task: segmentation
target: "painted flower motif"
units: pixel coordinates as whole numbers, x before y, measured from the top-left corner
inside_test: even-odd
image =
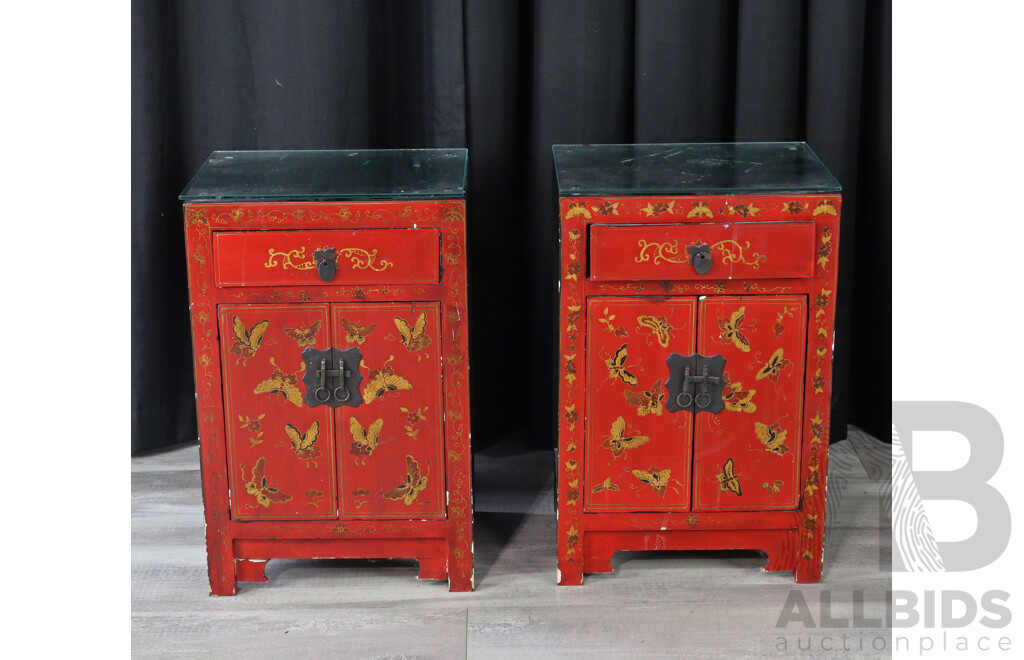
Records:
[[[817,374],[812,378],[812,386],[815,390],[818,393],[822,392],[826,384],[826,379],[820,375],[820,369]]]
[[[657,216],[668,211],[670,208],[669,203],[663,202],[657,202],[652,205],[652,215]]]
[[[725,280],[717,280],[712,289],[715,293],[722,293],[727,290],[727,286]]]
[[[579,321],[581,317],[581,314],[578,307],[574,310],[570,309],[567,315],[567,323],[571,326],[575,326]]]
[[[573,228],[569,232],[569,237],[573,240],[579,240],[582,235],[581,230]]]
[[[357,497],[364,497],[369,495],[369,491],[366,489],[357,489],[353,491],[353,495]]]
[[[572,279],[576,279],[582,271],[582,263],[574,261],[567,267],[567,271]]]
[[[324,493],[322,491],[314,489],[310,489],[305,491],[305,496],[308,498],[313,499],[317,498],[322,497]]]
[[[824,241],[819,248],[817,253],[819,258],[827,259],[831,254],[833,250],[832,242],[828,241]]]
[[[807,531],[815,531],[817,527],[817,515],[808,515],[804,520],[803,524],[803,528]]]
[[[611,201],[606,201],[596,207],[594,207],[596,211],[602,215],[608,215],[617,214],[617,209],[618,203],[613,204]]]
[[[247,416],[243,417],[239,414],[239,419],[242,423],[240,427],[253,433],[258,433],[262,429],[260,420],[266,415],[262,414],[255,419],[251,419]]]
[[[750,213],[750,209],[748,205],[744,204],[736,204],[732,206],[732,210],[744,218],[749,217]]]
[[[567,504],[571,506],[577,503],[579,499],[580,495],[579,490],[572,489],[567,491]]]
[[[577,374],[577,368],[573,359],[568,359],[565,366],[566,373],[573,374]]]
[[[697,527],[699,523],[699,519],[697,515],[693,514],[689,514],[686,519],[687,524],[691,527]]]
[[[311,301],[311,297],[308,291],[301,290],[298,295],[300,301],[307,302]]]
[[[829,296],[823,293],[819,294],[815,297],[815,305],[820,308],[826,307],[829,302]]]
[[[779,337],[785,331],[785,326],[780,322],[775,322],[773,325],[773,332],[775,337]]]
[[[564,417],[569,424],[575,424],[578,420],[578,413],[575,409],[575,405],[566,408],[566,412],[564,413]]]
[[[584,202],[571,202],[566,213],[565,218],[568,219],[578,216],[582,216],[588,218],[592,217],[591,213]]]
[[[801,203],[797,201],[790,201],[784,205],[783,209],[791,214],[797,214],[801,212],[803,207]]]
[[[570,547],[575,547],[579,540],[578,531],[575,525],[572,525],[568,531],[567,538],[567,545]]]
[[[365,291],[361,288],[357,288],[353,289],[353,295],[356,299],[361,301],[366,299],[366,295]]]

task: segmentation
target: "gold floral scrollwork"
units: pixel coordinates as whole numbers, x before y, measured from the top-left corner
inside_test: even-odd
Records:
[[[635,262],[642,263],[653,259],[654,266],[663,261],[674,263],[689,263],[689,258],[679,253],[678,241],[674,241],[662,243],[650,243],[641,238],[638,243],[640,250],[639,255],[635,258]],[[761,263],[767,262],[767,256],[753,251],[748,258],[743,251],[750,248],[750,241],[743,244],[731,239],[715,243],[709,247],[720,252],[723,264],[741,263],[757,270]],[[650,248],[652,253],[647,253]]]
[[[311,270],[316,268],[316,261],[306,256],[306,246],[285,252],[276,250],[272,248],[268,249],[268,261],[263,265],[267,268],[280,267],[284,269]],[[376,249],[370,251],[360,248],[340,248],[339,253],[343,256],[349,258],[354,270],[363,270],[368,269],[378,272],[382,272],[395,264],[383,259],[377,260],[378,253]]]
[[[368,269],[378,272],[382,272],[395,264],[382,258],[378,264],[374,263],[378,253],[377,249],[370,251],[360,248],[341,248],[339,251],[342,255],[349,258],[353,269],[363,270]]]
[[[284,269],[293,268],[299,270],[307,270],[314,269],[316,265],[314,260],[310,260],[306,261],[305,247],[301,247],[287,252],[276,251],[273,247],[268,249],[268,261],[264,264],[265,268],[272,268],[280,266]]]

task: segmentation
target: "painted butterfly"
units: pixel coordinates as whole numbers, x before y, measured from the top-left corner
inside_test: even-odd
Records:
[[[638,435],[626,437],[625,434],[626,425],[623,417],[619,416],[612,424],[610,437],[602,443],[602,447],[609,449],[612,453],[614,457],[619,457],[627,450],[639,447],[650,441],[649,436]]]
[[[316,444],[320,430],[319,421],[314,421],[305,434],[301,434],[297,427],[289,423],[285,423],[285,432],[291,442],[293,451],[299,458],[307,461],[315,459],[321,456],[321,450]]]
[[[616,350],[612,358],[604,360],[609,370],[609,378],[618,378],[622,381],[632,386],[637,385],[637,380],[635,376],[624,367],[627,359],[627,345],[623,344],[620,348]]]
[[[743,333],[741,329],[745,319],[745,305],[733,312],[728,320],[723,318],[716,321],[721,331],[719,341],[724,344],[731,343],[744,352],[750,352],[750,343]]]
[[[779,347],[772,355],[756,374],[755,379],[759,380],[767,378],[774,383],[778,381],[779,374],[785,367],[791,364],[791,361],[783,357],[783,348]]]
[[[426,313],[424,312],[419,315],[414,326],[411,327],[405,320],[398,316],[393,317],[395,324],[399,332],[402,343],[411,351],[417,351],[428,346],[431,342],[431,338],[424,334],[426,327]]]
[[[229,350],[230,353],[240,356],[244,360],[253,357],[256,353],[260,346],[264,335],[269,326],[269,320],[264,320],[259,322],[254,325],[251,330],[246,328],[246,326],[237,315],[233,317],[232,331],[236,338]]]
[[[255,496],[257,502],[265,508],[269,508],[271,503],[281,503],[290,501],[292,497],[268,485],[268,481],[265,475],[265,457],[260,457],[257,461],[252,470],[252,479],[246,483],[246,492],[251,495]]]
[[[662,379],[657,379],[648,391],[638,392],[625,389],[623,393],[626,401],[629,405],[636,406],[636,411],[638,416],[643,417],[649,414],[660,415],[664,412],[662,403],[667,396],[662,386]]]
[[[342,318],[341,322],[346,334],[346,342],[362,345],[368,336],[374,331],[376,324],[372,323],[367,326],[357,326],[349,320]]]
[[[738,477],[739,475],[734,474],[734,463],[732,458],[728,458],[724,463],[722,473],[717,474],[716,477],[720,484],[720,490],[723,492],[732,492],[738,496],[742,496],[741,486]]]
[[[641,326],[649,328],[653,333],[662,347],[668,347],[671,338],[671,334],[674,329],[664,316],[641,315],[637,317],[637,321]]]
[[[290,338],[296,341],[298,347],[309,346],[316,344],[316,336],[321,327],[321,321],[317,319],[305,329],[283,328],[283,332]]]
[[[611,482],[611,478],[609,477],[601,483],[594,486],[591,493],[598,493],[604,491],[618,491],[620,490],[619,486]]]
[[[411,455],[406,456],[407,471],[406,482],[385,493],[383,497],[390,500],[396,500],[403,499],[406,506],[411,505],[422,491],[426,489],[428,479],[426,475],[421,476],[420,468],[416,460]]]
[[[725,385],[722,393],[722,397],[726,410],[737,412],[742,412],[753,413],[758,409],[752,399],[757,390],[752,389],[743,391],[741,382],[729,382],[727,372],[725,375]]]
[[[273,393],[281,394],[285,399],[298,407],[302,407],[302,394],[297,385],[298,380],[296,375],[284,373],[280,368],[275,368],[269,378],[260,382],[253,390],[254,394]],[[273,359],[270,363],[274,364]]]
[[[387,365],[379,370],[370,370],[368,374],[369,380],[362,393],[363,403],[368,404],[376,399],[392,393],[396,393],[400,390],[412,390],[412,384],[404,378],[395,374],[391,365]]]
[[[656,466],[652,466],[649,470],[636,469],[632,470],[627,470],[640,481],[645,484],[650,485],[659,496],[664,497],[668,487],[671,474],[671,469],[659,470]]]
[[[379,418],[372,423],[368,428],[363,426],[353,415],[350,419],[350,431],[353,441],[350,447],[350,453],[358,457],[366,457],[370,456],[379,444],[379,438],[383,423],[383,419]]]
[[[760,422],[755,422],[755,432],[758,438],[765,447],[766,451],[774,454],[778,456],[783,456],[791,450],[785,443],[787,431],[781,429],[781,423],[777,422],[770,426]]]

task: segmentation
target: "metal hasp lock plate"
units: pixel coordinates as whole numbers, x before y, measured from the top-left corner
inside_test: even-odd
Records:
[[[310,408],[325,404],[330,407],[349,406],[355,407],[362,403],[362,397],[359,390],[362,378],[359,368],[363,357],[357,346],[343,350],[329,348],[322,351],[308,346],[301,354],[306,367],[302,380],[306,387],[305,402]]]
[[[711,269],[713,262],[710,247],[706,244],[688,246],[689,262],[693,267],[697,274],[702,275],[706,274]]]
[[[667,393],[666,409],[670,412],[689,411],[695,414],[704,411],[717,415],[725,409],[722,394],[724,387],[724,369],[726,361],[723,355],[707,356],[696,354],[685,356],[674,353],[665,360],[669,369],[669,377],[666,383]]]
[[[322,281],[327,282],[332,281],[337,269],[337,256],[335,248],[321,248],[313,252],[314,260],[316,264],[317,271]]]

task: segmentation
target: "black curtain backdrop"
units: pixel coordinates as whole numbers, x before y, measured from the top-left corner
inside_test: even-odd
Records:
[[[891,0],[493,1],[248,2],[137,0],[132,8],[132,454],[196,440],[182,217],[177,195],[212,150],[469,147],[470,170],[468,198],[473,440],[478,449],[513,435],[523,447],[550,448],[554,441],[556,342],[556,190],[550,146],[554,143],[598,143],[807,140],[844,186],[834,383],[833,439],[844,437],[847,423],[854,423],[885,439],[890,426]],[[530,355],[526,365],[509,358]]]

